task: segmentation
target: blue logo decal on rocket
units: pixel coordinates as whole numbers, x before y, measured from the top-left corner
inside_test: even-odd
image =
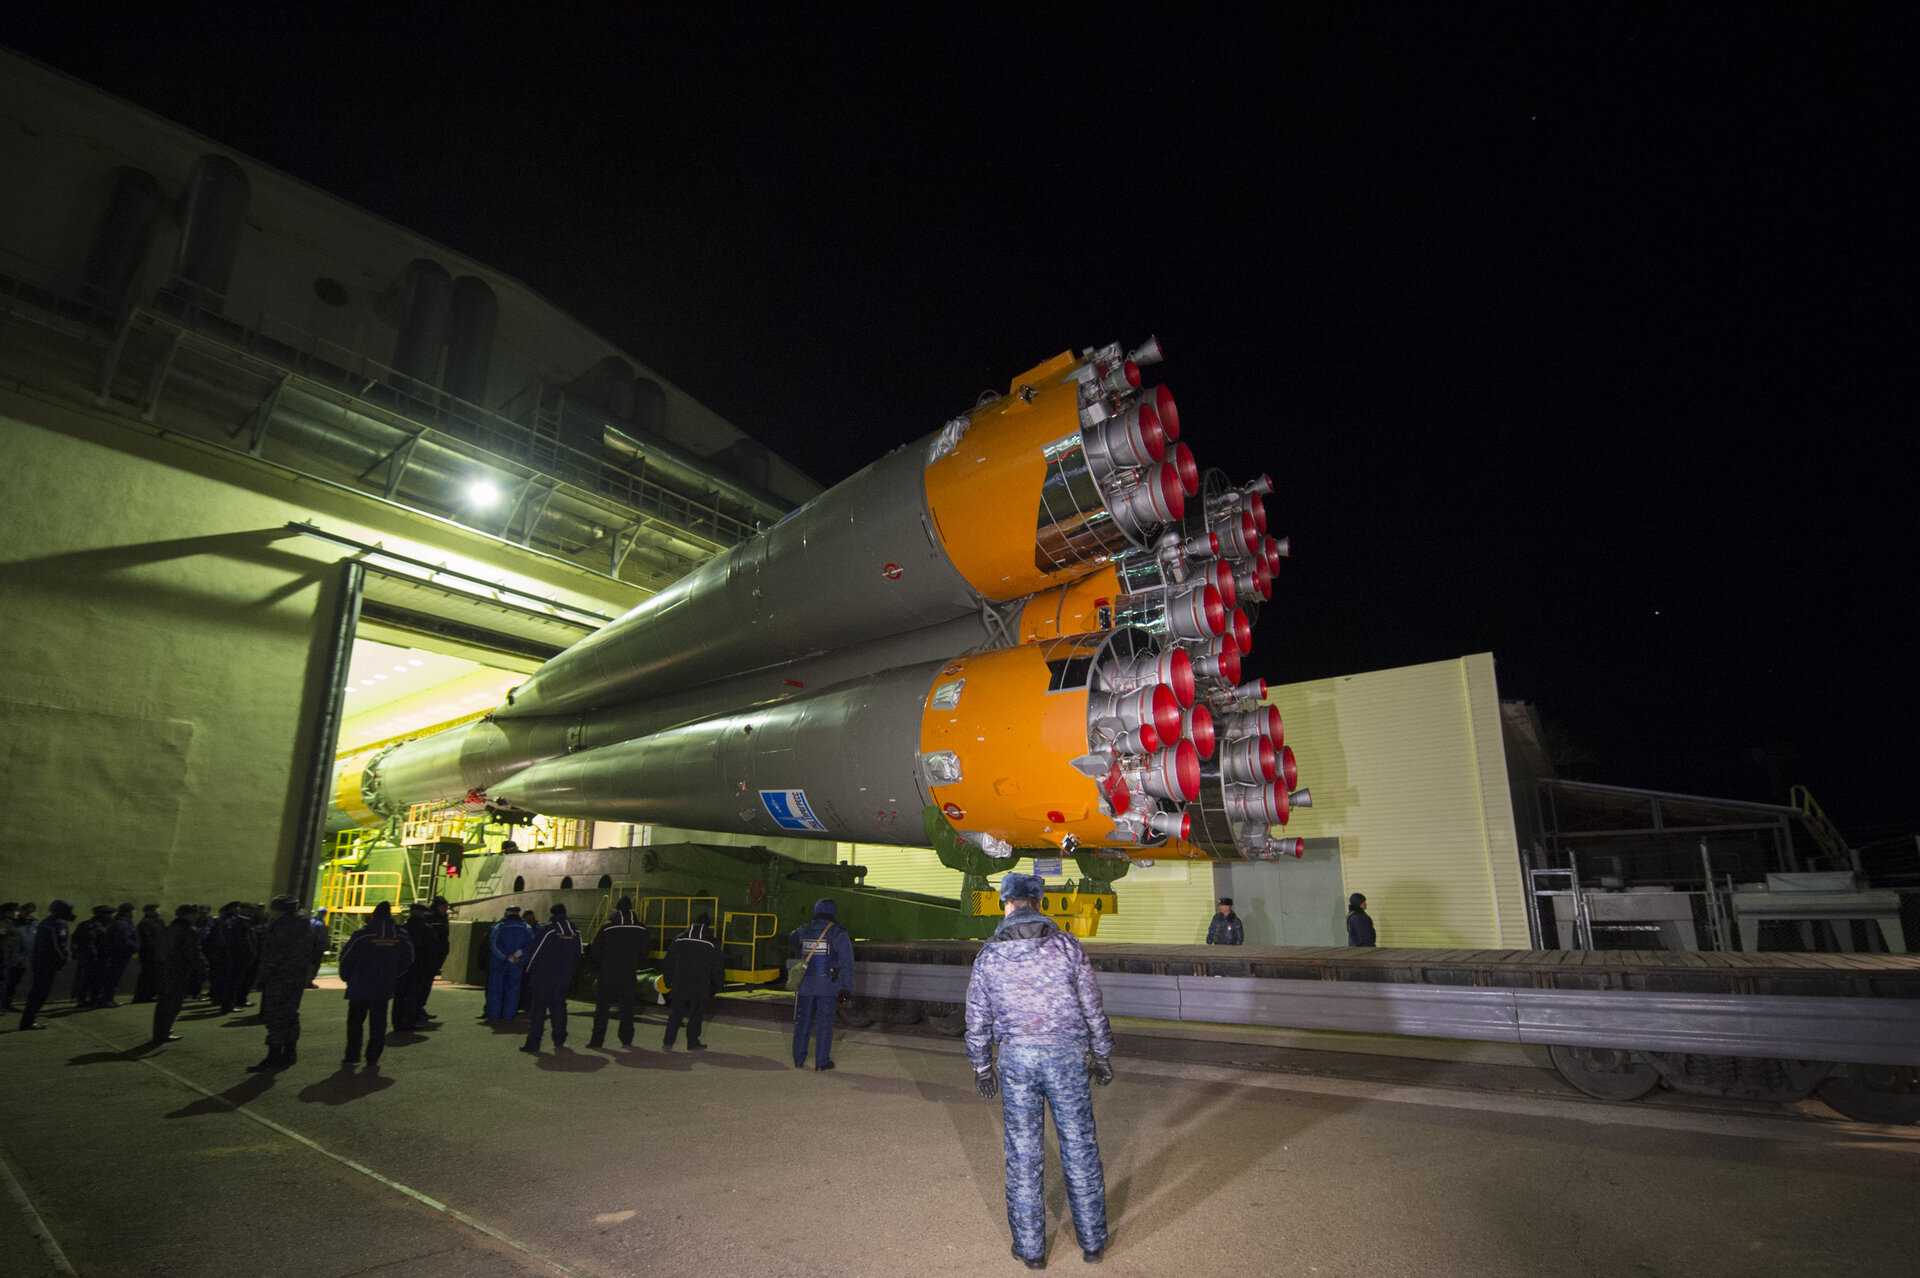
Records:
[[[777,825],[784,829],[825,832],[826,828],[812,813],[803,790],[790,789],[786,790],[761,790],[759,794],[765,807]]]

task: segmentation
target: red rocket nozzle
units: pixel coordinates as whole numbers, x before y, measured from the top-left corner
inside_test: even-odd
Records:
[[[1149,831],[1156,835],[1186,839],[1190,837],[1191,825],[1191,816],[1182,810],[1174,812],[1154,812],[1148,817],[1146,824]]]
[[[1111,394],[1123,394],[1130,390],[1137,389],[1141,384],[1141,377],[1138,364],[1133,360],[1127,359],[1107,370],[1100,379],[1100,385],[1103,390]]]
[[[1281,746],[1279,756],[1280,776],[1289,792],[1298,786],[1298,771],[1295,753],[1290,746]]]
[[[1212,583],[1222,596],[1223,606],[1233,606],[1237,593],[1232,566],[1227,561],[1215,559],[1207,571]]]
[[[1199,757],[1192,741],[1182,739],[1148,759],[1144,774],[1145,785],[1149,792],[1159,797],[1177,802],[1190,802],[1198,798],[1200,787]]]
[[[1150,336],[1140,346],[1129,352],[1129,358],[1142,366],[1159,363],[1164,360],[1163,349],[1156,336]]]
[[[1278,775],[1278,757],[1270,738],[1263,736],[1252,736],[1226,742],[1220,749],[1220,766],[1223,780],[1233,783],[1252,784],[1272,782]]]
[[[1246,486],[1246,492],[1260,494],[1270,494],[1273,490],[1273,484],[1269,475],[1263,473]]]
[[[1286,792],[1271,784],[1248,785],[1230,784],[1223,787],[1224,808],[1229,820],[1235,823],[1266,827],[1276,824],[1286,824],[1290,814]]]
[[[1264,700],[1268,690],[1266,682],[1263,678],[1240,685],[1234,689],[1234,696],[1236,700],[1257,702]]]
[[[1166,613],[1169,632],[1177,639],[1188,640],[1206,639],[1220,634],[1225,623],[1225,615],[1219,592],[1211,585],[1202,585],[1167,600]]]
[[[1219,676],[1229,684],[1237,684],[1242,674],[1241,656],[1236,641],[1223,635],[1219,640],[1221,647],[1219,655]]]
[[[1211,713],[1203,703],[1186,710],[1183,720],[1183,729],[1187,738],[1193,741],[1199,758],[1203,760],[1212,758],[1215,749],[1216,741]]]
[[[1168,522],[1181,519],[1184,515],[1186,491],[1179,469],[1173,462],[1161,464],[1157,478],[1162,500],[1168,513],[1162,522]]]
[[[1189,655],[1180,647],[1172,647],[1164,657],[1168,670],[1168,682],[1181,708],[1193,706],[1195,700],[1196,684],[1193,666]]]
[[[1236,509],[1227,514],[1216,531],[1219,537],[1223,557],[1232,560],[1244,560],[1252,555],[1257,544],[1259,535],[1253,524],[1251,515],[1243,509]]]
[[[1143,392],[1143,402],[1150,403],[1156,412],[1169,442],[1176,441],[1179,437],[1181,428],[1177,406],[1169,389],[1164,384]]]
[[[1277,576],[1281,568],[1281,561],[1286,555],[1286,549],[1281,539],[1267,537],[1263,544],[1265,560],[1270,575]]]
[[[1279,840],[1275,847],[1281,856],[1292,856],[1295,860],[1303,857],[1305,848],[1303,838],[1295,838]]]
[[[1195,460],[1191,451],[1185,443],[1176,443],[1172,450],[1172,463],[1176,468],[1185,495],[1190,497],[1198,494],[1200,489],[1200,474]]]
[[[1250,492],[1246,499],[1247,510],[1253,520],[1256,531],[1263,534],[1267,531],[1267,520],[1264,501],[1258,492]]]
[[[1244,610],[1235,607],[1226,634],[1240,655],[1251,654],[1251,624]]]

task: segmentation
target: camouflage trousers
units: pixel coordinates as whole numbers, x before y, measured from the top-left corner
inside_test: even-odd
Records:
[[[1104,1175],[1098,1147],[1084,1048],[1073,1046],[1002,1044],[997,1057],[1004,1116],[1008,1217],[1015,1251],[1023,1258],[1036,1259],[1045,1255],[1044,1162],[1044,1113],[1051,1108],[1075,1231],[1082,1250],[1104,1249],[1107,1239]]]
[[[291,1046],[297,1042],[300,1034],[299,1008],[305,989],[305,982],[297,983],[269,983],[262,988],[259,1009],[260,1017],[266,1028],[266,1042],[269,1047]]]

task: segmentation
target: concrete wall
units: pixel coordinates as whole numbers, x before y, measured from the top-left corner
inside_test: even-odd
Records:
[[[313,520],[335,532],[613,614],[632,604],[640,592],[448,525],[287,474],[261,462],[172,439],[113,414],[0,383],[0,670],[0,756],[8,783],[7,814],[0,826],[0,896],[41,902],[64,895],[84,909],[94,902],[265,899],[285,883],[319,686],[320,626],[341,549],[285,531],[288,521]]]
[[[1282,711],[1287,740],[1298,756],[1302,784],[1311,788],[1315,806],[1296,812],[1284,833],[1309,838],[1338,837],[1345,889],[1367,895],[1381,945],[1446,948],[1527,948],[1529,940],[1501,733],[1500,711],[1492,656],[1481,653],[1454,660],[1274,687],[1268,699]]]

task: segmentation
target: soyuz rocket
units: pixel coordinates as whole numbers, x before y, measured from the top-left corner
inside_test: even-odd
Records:
[[[988,855],[1271,860],[1301,854],[1303,843],[1271,833],[1309,800],[1263,680],[1242,681],[1241,661],[1288,546],[1266,532],[1266,476],[1237,486],[1196,466],[1168,388],[1143,384],[1141,369],[1163,360],[1156,338],[1128,352],[1118,344],[1050,358],[925,438],[895,450],[547,662],[484,718],[344,760],[335,805],[349,821],[375,826],[424,801],[483,803],[496,810],[783,837],[922,846],[951,835]]]

